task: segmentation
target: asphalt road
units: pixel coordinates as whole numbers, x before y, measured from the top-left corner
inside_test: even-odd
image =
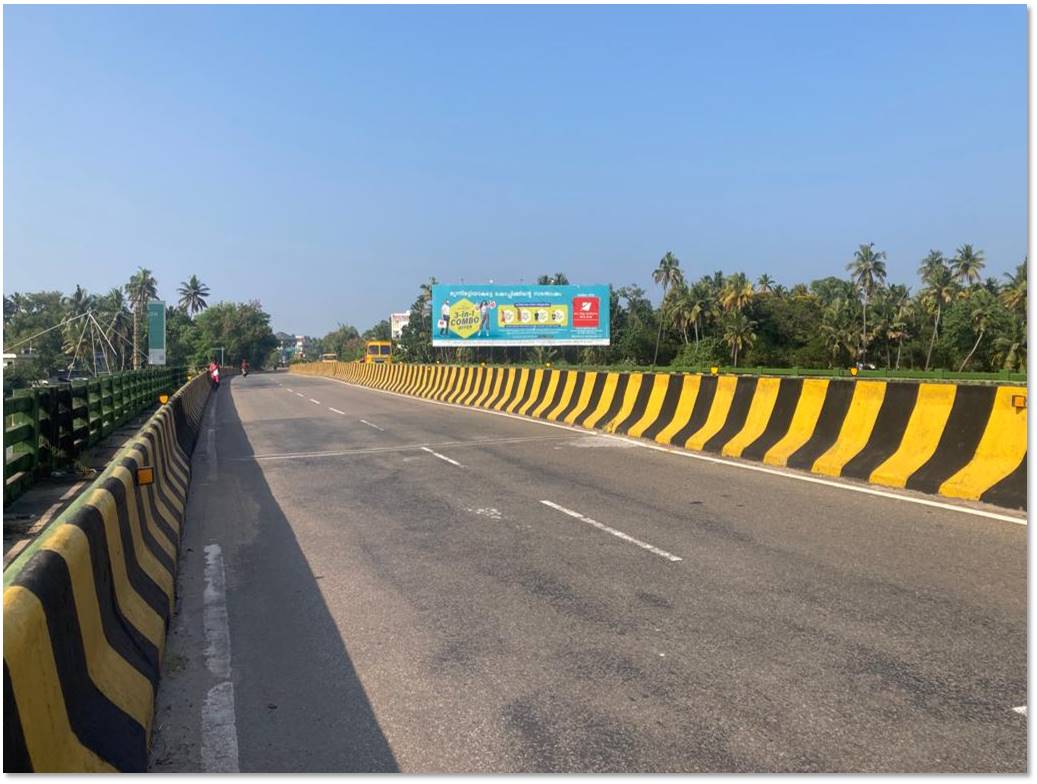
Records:
[[[632,446],[620,440],[404,398],[324,379],[280,373],[234,378],[218,392],[196,449],[179,582],[180,597],[157,707],[153,770],[492,772],[1026,771],[1026,717],[1013,709],[1026,704],[1026,527]]]

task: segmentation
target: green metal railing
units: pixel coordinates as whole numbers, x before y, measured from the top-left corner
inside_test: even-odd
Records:
[[[5,506],[20,495],[35,479],[72,464],[82,451],[98,443],[127,421],[147,409],[158,405],[160,395],[173,393],[187,381],[187,368],[149,368],[99,377],[94,379],[19,390],[4,398]]]

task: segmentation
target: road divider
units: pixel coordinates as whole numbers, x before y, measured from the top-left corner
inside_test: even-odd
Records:
[[[6,772],[145,771],[166,633],[174,607],[176,570],[190,474],[190,462],[211,388],[207,373],[190,379],[151,418],[72,505],[4,571],[4,768]]]
[[[650,440],[662,444],[814,472],[818,475],[859,479],[873,484],[1026,509],[1027,428],[1025,387],[955,383],[592,371],[538,368],[320,362],[290,366],[293,373],[333,377],[354,384],[435,400],[506,412]]]

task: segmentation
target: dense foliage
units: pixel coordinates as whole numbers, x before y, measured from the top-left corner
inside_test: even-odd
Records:
[[[951,259],[934,250],[920,262],[918,288],[887,282],[885,253],[868,244],[859,247],[847,265],[848,278],[833,276],[785,287],[766,274],[753,283],[744,273],[714,273],[689,282],[675,254],[666,253],[652,274],[663,294],[660,308],[653,306],[646,291],[635,284],[611,288],[611,346],[587,348],[556,348],[434,349],[431,345],[431,281],[423,285],[411,309],[411,320],[396,348],[399,356],[410,361],[564,361],[581,364],[703,367],[715,364],[738,366],[832,368],[856,365],[893,369],[926,369],[1026,372],[1026,260],[1002,280],[982,277],[983,253],[969,245],[962,245]],[[569,282],[563,273],[541,276],[538,282],[549,285]]]
[[[147,301],[158,297],[158,283],[150,271],[142,268],[132,275],[127,285],[96,296],[79,286],[67,297],[57,290],[4,295],[4,351],[17,355],[15,363],[4,371],[5,388],[30,384],[42,380],[125,370],[147,363],[147,324],[145,314]],[[258,302],[208,304],[209,289],[194,274],[178,288],[178,306],[166,306],[166,364],[170,366],[200,366],[223,348],[224,363],[231,365],[247,358],[254,368],[267,365],[278,344],[269,325],[270,318]]]

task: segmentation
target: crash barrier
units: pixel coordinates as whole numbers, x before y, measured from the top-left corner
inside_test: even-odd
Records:
[[[659,443],[801,469],[828,476],[857,478],[877,484],[1020,508],[1026,508],[1026,387],[919,382],[590,371],[532,368],[397,364],[315,363],[291,365],[292,372],[337,377],[348,382],[431,399],[497,410],[652,440]]]
[[[171,394],[187,380],[186,368],[147,368],[102,376],[93,379],[18,390],[4,397],[5,506],[24,492],[36,478],[72,464],[83,450],[98,443],[120,426],[157,403],[160,394]]]
[[[114,457],[106,470],[4,572],[4,772],[145,771],[155,700],[167,629],[173,611],[175,577],[193,450],[210,390],[209,379],[202,373],[183,386]]]

